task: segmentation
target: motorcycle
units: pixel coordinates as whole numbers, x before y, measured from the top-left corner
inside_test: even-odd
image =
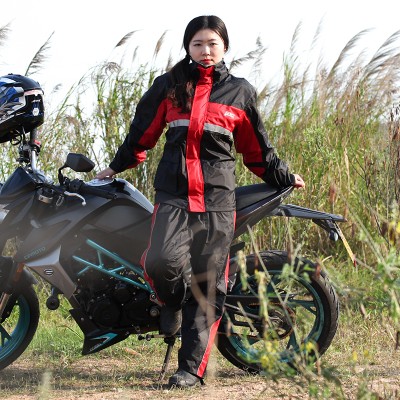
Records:
[[[37,169],[40,144],[37,140],[37,132],[34,128],[31,133],[21,134],[18,146],[18,166],[0,188],[0,245],[3,251],[9,239],[16,238],[17,247],[13,255],[0,257],[0,369],[9,366],[26,350],[36,332],[40,317],[35,274],[51,286],[51,294],[45,303],[50,310],[58,310],[61,295],[67,299],[71,307],[70,314],[84,334],[83,355],[92,354],[117,343],[134,334],[141,340],[164,339],[168,346],[162,372],[166,370],[175,338],[165,338],[159,331],[160,304],[145,277],[139,260],[148,243],[153,206],[147,198],[128,181],[121,179],[84,181],[76,178],[71,179],[64,175],[64,169],[69,168],[78,173],[90,172],[95,164],[82,154],[69,153],[64,164],[58,171],[58,184],[54,182]],[[345,239],[337,223],[345,221],[344,217],[283,203],[293,188],[275,189],[263,183],[236,188],[237,209],[235,239],[231,247],[229,269],[229,282],[224,314],[218,330],[216,345],[222,355],[234,365],[244,370],[256,373],[263,369],[256,355],[266,347],[262,345],[268,338],[276,343],[274,350],[277,360],[290,364],[305,352],[306,345],[311,342],[320,356],[327,350],[333,339],[338,326],[339,308],[338,298],[326,274],[318,264],[301,257],[292,257],[287,252],[267,250],[245,257],[246,273],[242,274],[244,242],[238,238],[263,218],[280,216],[302,218],[311,220],[327,231],[331,240]],[[260,296],[259,271],[264,271],[265,277],[262,285],[264,300]],[[262,301],[268,301],[268,312],[262,312]],[[291,266],[292,273],[284,272]]]

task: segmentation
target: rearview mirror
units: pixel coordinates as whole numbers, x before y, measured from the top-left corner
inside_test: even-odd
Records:
[[[92,171],[95,165],[94,162],[82,154],[76,153],[70,153],[67,155],[67,159],[65,164],[64,167],[68,167],[75,171],[76,172],[88,172]]]

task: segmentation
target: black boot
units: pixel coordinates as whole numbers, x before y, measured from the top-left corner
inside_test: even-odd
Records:
[[[171,376],[168,383],[170,388],[187,388],[195,386],[203,383],[202,379],[197,376],[190,373],[184,370],[180,369],[178,369],[175,374]]]
[[[181,308],[171,307],[166,305],[161,308],[160,315],[160,333],[166,335],[167,337],[176,335],[179,330],[181,326],[182,320],[182,312]]]

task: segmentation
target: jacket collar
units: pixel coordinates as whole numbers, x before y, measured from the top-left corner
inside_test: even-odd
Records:
[[[224,60],[222,60],[218,63],[212,66],[206,67],[192,60],[190,64],[191,73],[194,79],[197,81],[200,75],[199,69],[204,68],[209,68],[214,67],[213,76],[213,80],[214,84],[218,83],[224,79],[228,76],[228,70],[225,64]]]

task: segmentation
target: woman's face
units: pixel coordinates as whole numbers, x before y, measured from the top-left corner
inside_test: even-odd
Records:
[[[194,35],[189,44],[189,54],[194,61],[201,64],[205,66],[215,65],[223,59],[225,52],[225,45],[221,37],[214,31],[210,29],[204,29],[199,31]]]

